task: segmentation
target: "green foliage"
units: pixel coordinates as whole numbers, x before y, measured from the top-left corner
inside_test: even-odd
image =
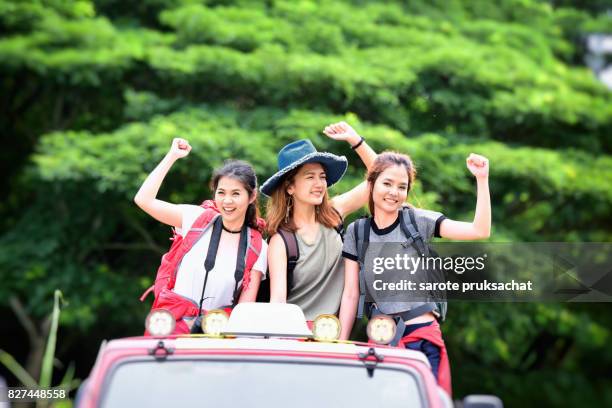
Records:
[[[333,151],[342,149],[356,167],[351,168],[349,175],[359,177],[360,170],[349,150],[328,141],[319,132],[327,124],[344,118],[358,124],[356,116],[347,117],[300,110],[281,112],[268,108],[261,108],[250,111],[238,111],[225,107],[200,106],[153,118],[147,122],[132,123],[112,133],[95,135],[79,132],[51,133],[42,140],[39,153],[34,159],[41,179],[50,182],[86,181],[97,192],[113,191],[123,193],[127,200],[132,196],[156,160],[163,155],[173,137],[179,134],[191,141],[194,151],[187,164],[182,162],[175,171],[176,180],[195,185],[192,189],[176,186],[173,191],[184,190],[192,194],[179,199],[199,200],[197,185],[205,185],[213,169],[226,157],[241,157],[253,163],[263,180],[274,172],[274,161],[261,159],[272,157],[283,145],[296,138],[306,137],[315,141],[321,148]],[[469,152],[486,152],[492,164],[491,176],[494,183],[493,199],[495,223],[503,224],[504,219],[513,219],[518,236],[528,240],[558,240],[564,233],[564,239],[610,238],[609,210],[612,205],[612,192],[609,187],[612,158],[605,156],[598,157],[576,150],[551,151],[531,148],[511,148],[497,142],[483,142],[467,139],[457,143],[437,134],[427,134],[409,139],[388,127],[361,124],[357,126],[376,150],[393,149],[410,153],[416,162],[425,191],[434,191],[439,194],[438,203],[456,209],[458,215],[473,209],[473,202],[465,200],[474,188],[463,163]],[[588,207],[589,212],[581,211],[578,218],[568,212]],[[580,231],[585,222],[594,227]],[[572,231],[583,233],[570,235]],[[139,109],[132,105],[131,110]]]
[[[51,387],[52,381],[52,375],[56,349],[57,337],[60,315],[60,302],[63,300],[61,291],[56,289],[53,294],[54,298],[54,303],[50,318],[51,320],[45,351],[43,357],[41,373],[39,381],[37,381],[29,375],[25,369],[8,353],[0,349],[0,362],[21,382],[22,386],[33,388],[35,387],[46,388]],[[57,388],[63,388],[69,392],[74,389],[80,384],[80,380],[74,379],[74,365],[70,364]],[[38,400],[35,407],[47,407],[48,401],[42,400]]]
[[[465,168],[465,157],[472,151],[490,158],[494,241],[611,241],[612,175],[612,94],[583,66],[584,36],[593,32],[612,32],[606,1],[483,0],[339,1],[234,1],[162,0],[128,1],[0,0],[0,89],[2,141],[12,147],[0,153],[1,191],[8,198],[0,203],[3,231],[0,237],[0,303],[13,294],[24,300],[27,313],[40,320],[46,316],[45,301],[60,287],[71,304],[60,315],[68,348],[82,332],[94,329],[100,336],[140,334],[147,305],[136,299],[151,284],[160,255],[167,248],[169,229],[148,218],[130,202],[142,180],[164,155],[173,136],[187,137],[194,148],[188,159],[178,162],[165,181],[159,196],[173,202],[198,202],[210,195],[207,186],[212,170],[229,157],[253,162],[261,181],[274,172],[276,151],[287,142],[309,137],[319,149],[346,155],[351,166],[332,194],[344,192],[364,179],[362,164],[348,146],[321,135],[324,125],[346,119],[378,151],[389,149],[410,153],[420,174],[409,199],[417,205],[442,211],[451,218],[470,220],[474,212],[474,181]],[[451,356],[456,393],[489,392],[501,395],[509,406],[524,404],[526,393],[534,406],[609,402],[612,398],[605,372],[612,359],[608,349],[611,321],[603,306],[542,304],[452,304],[444,329]]]
[[[294,2],[275,2],[272,7],[208,6],[190,3],[160,12],[160,22],[173,29],[172,33],[161,33],[144,28],[114,26],[102,15],[72,20],[56,13],[44,14],[34,26],[31,34],[17,34],[0,41],[0,56],[12,70],[30,69],[54,82],[98,88],[108,80],[132,81],[134,86],[168,96],[184,95],[189,98],[206,100],[244,98],[249,102],[283,106],[290,104],[305,107],[350,110],[371,121],[387,123],[404,131],[449,131],[530,144],[536,140],[540,146],[578,146],[593,151],[610,151],[612,128],[612,96],[582,68],[568,67],[559,58],[571,58],[575,32],[564,38],[565,31],[554,24],[569,18],[565,8],[556,13],[550,6],[528,2],[511,2],[507,9],[483,4],[477,7],[454,2],[457,13],[448,18],[433,18],[443,11],[431,6],[423,15],[403,14],[400,7],[371,4],[355,9],[341,2],[305,3],[293,8]],[[581,25],[596,24],[583,14],[575,14]],[[458,15],[484,16],[476,21],[458,19]],[[144,78],[135,79],[134,74],[144,63]],[[425,5],[410,4],[413,10],[421,10]],[[512,22],[499,24],[500,18],[508,18]]]

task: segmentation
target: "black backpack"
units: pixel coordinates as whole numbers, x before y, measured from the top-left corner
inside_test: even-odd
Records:
[[[367,218],[360,218],[355,222],[354,233],[360,268],[359,273],[359,299],[357,317],[359,320],[363,315],[365,311],[369,318],[373,311],[373,302],[366,301],[366,297],[367,293],[364,268],[365,255],[369,245],[369,239],[371,227],[371,217]],[[438,257],[438,254],[426,244],[418,229],[413,208],[409,207],[403,207],[400,216],[400,227],[402,232],[407,239],[407,243],[411,245],[416,251],[426,257]],[[436,310],[431,310],[431,304],[426,304],[399,314],[405,322],[429,311],[434,311],[437,315],[439,321],[444,321],[447,312],[446,291],[430,291],[429,295],[436,306]],[[444,271],[436,270],[430,272],[429,278],[433,281],[443,281],[445,277]]]

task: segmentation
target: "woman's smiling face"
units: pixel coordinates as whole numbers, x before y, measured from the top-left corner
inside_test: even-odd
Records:
[[[223,176],[219,180],[215,193],[215,203],[220,212],[225,222],[231,225],[235,223],[239,224],[243,223],[249,205],[254,199],[254,197],[249,197],[249,193],[240,181],[232,177]]]
[[[409,186],[409,177],[405,166],[394,165],[387,168],[379,175],[374,184],[373,189],[372,196],[377,213],[379,211],[389,213],[397,212],[406,200]]]
[[[312,205],[320,205],[323,201],[327,188],[326,174],[323,166],[319,163],[308,163],[301,166],[293,178],[292,182],[287,189],[287,191],[295,200]]]

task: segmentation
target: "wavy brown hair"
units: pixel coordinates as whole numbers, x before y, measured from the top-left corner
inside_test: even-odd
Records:
[[[386,151],[378,155],[371,167],[367,175],[367,179],[369,190],[369,200],[368,205],[371,216],[374,216],[375,208],[373,198],[373,186],[380,175],[388,168],[394,166],[404,167],[407,171],[408,179],[407,193],[409,193],[416,178],[417,172],[411,159],[408,155],[391,151]]]
[[[267,203],[266,211],[267,225],[267,232],[269,236],[274,235],[280,228],[295,232],[297,228],[293,219],[293,211],[290,212],[288,218],[287,216],[289,197],[287,190],[290,185],[294,182],[295,177],[302,165],[285,175],[278,187],[272,193]],[[326,186],[322,203],[316,207],[315,220],[326,227],[333,228],[339,225],[342,221],[340,215],[331,205],[329,199],[328,192]]]

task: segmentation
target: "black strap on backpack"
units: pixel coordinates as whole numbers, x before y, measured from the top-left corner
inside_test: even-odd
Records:
[[[334,227],[334,228],[336,231],[340,236],[343,242],[344,240],[344,222],[342,216],[338,210],[334,207],[332,205],[331,209],[338,215],[340,222],[339,224]]]
[[[369,242],[371,226],[371,218],[362,218],[355,221],[354,232],[354,236],[356,244],[356,248],[358,253],[359,273],[359,290],[360,292],[358,304],[357,317],[359,319],[363,316],[366,305],[366,286],[364,266],[366,252],[369,246]],[[364,240],[360,241],[360,233]]]
[[[191,329],[191,333],[201,333],[201,325],[202,307],[204,299],[205,290],[209,273],[214,267],[222,231],[222,216],[217,216],[213,223],[211,237],[209,244],[208,250],[204,265],[205,272],[205,276],[200,299],[199,306],[198,315]]]
[[[245,224],[241,230],[239,243],[237,255],[236,267],[234,275],[235,282],[235,286],[233,294],[232,307],[236,306],[240,296],[242,286],[238,283],[243,280],[246,263],[246,254],[248,247],[248,238],[249,238],[247,225]]]
[[[286,272],[287,296],[288,297],[290,289],[293,287],[293,273],[294,271],[300,256],[298,243],[297,238],[294,232],[282,228],[278,230],[278,232],[283,240],[285,247],[287,262]]]
[[[286,267],[287,279],[287,296],[289,295],[289,291],[293,284],[293,272],[299,259],[299,249],[296,236],[293,232],[285,229],[279,228],[277,232],[283,240],[285,246],[285,250],[287,261]],[[270,279],[266,279],[261,282],[257,296],[257,302],[270,302],[271,294],[270,283]],[[270,238],[268,238],[268,243],[270,242]]]
[[[409,242],[417,252],[424,257],[437,256],[437,253],[430,249],[419,232],[414,213],[414,209],[410,207],[404,207],[401,212],[401,221],[400,226],[404,235],[408,238]],[[432,292],[431,294],[437,307],[437,312],[440,320],[443,321],[445,318],[447,310],[447,302],[442,300],[446,296],[445,292]],[[436,270],[430,273],[434,281],[440,281],[444,280],[444,273]],[[408,214],[409,222],[406,222],[406,214]]]
[[[400,217],[400,227],[403,233],[406,237],[410,245],[412,245],[419,255],[425,256],[429,256],[429,248],[425,243],[423,238],[418,229],[413,209],[409,207],[405,207],[401,212]],[[407,212],[409,217],[410,222],[407,223],[405,215]]]

